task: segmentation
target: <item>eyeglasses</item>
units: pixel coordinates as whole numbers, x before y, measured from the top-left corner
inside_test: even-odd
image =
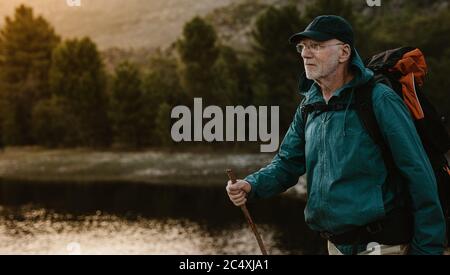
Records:
[[[343,43],[334,44],[326,45],[322,45],[318,43],[312,43],[308,44],[297,44],[296,46],[297,52],[301,54],[302,52],[305,48],[315,53],[319,52],[321,49],[326,47],[340,45],[346,45]]]

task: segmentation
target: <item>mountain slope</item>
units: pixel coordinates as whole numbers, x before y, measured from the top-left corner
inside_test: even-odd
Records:
[[[64,38],[73,37],[89,36],[98,44],[100,49],[113,47],[130,48],[151,48],[160,46],[165,47],[178,38],[181,33],[183,24],[196,15],[203,16],[215,9],[242,0],[109,0],[81,0],[81,7],[69,7],[65,0],[0,0],[0,26],[4,24],[4,16],[13,16],[15,7],[23,3],[34,8],[35,13],[44,16]]]
[[[241,50],[248,50],[250,43],[250,34],[252,26],[258,15],[269,6],[279,6],[289,4],[295,4],[301,12],[305,4],[311,4],[313,0],[81,0],[81,7],[69,7],[66,0],[0,0],[0,28],[4,23],[4,16],[13,16],[14,8],[23,3],[34,8],[36,14],[43,15],[55,28],[57,32],[65,38],[88,36],[92,38],[102,50],[110,48],[141,48],[152,49],[158,47],[164,48],[168,46],[180,36],[184,24],[196,15],[202,16],[215,27],[222,42]],[[411,2],[404,0],[381,1],[384,8],[369,8],[365,0],[352,0],[355,4],[356,12],[373,13],[382,12],[387,9],[398,10]],[[450,0],[414,0],[422,7],[425,14],[447,7]]]

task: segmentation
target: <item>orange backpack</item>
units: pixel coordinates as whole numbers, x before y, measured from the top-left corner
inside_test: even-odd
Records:
[[[435,107],[430,102],[422,91],[427,70],[427,66],[424,55],[419,49],[410,47],[404,47],[386,51],[376,55],[369,59],[366,63],[366,67],[374,71],[374,78],[367,84],[360,88],[360,92],[355,93],[355,103],[357,112],[367,131],[375,142],[381,149],[385,163],[388,169],[389,173],[397,173],[397,169],[395,165],[391,154],[389,148],[383,138],[373,111],[372,100],[372,94],[373,86],[378,82],[384,83],[390,87],[401,97],[408,108],[413,118],[418,133],[431,164],[434,170],[438,186],[439,195],[444,214],[447,222],[447,232],[448,240],[450,240],[450,171],[447,160],[445,155],[450,148],[450,138],[444,123],[444,118],[438,114]]]

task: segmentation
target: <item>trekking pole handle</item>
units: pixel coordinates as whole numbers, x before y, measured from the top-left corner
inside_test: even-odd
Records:
[[[262,254],[267,256],[267,252],[265,246],[259,233],[257,229],[245,204],[244,204],[240,206],[240,207],[246,218],[248,223],[250,226],[254,234],[257,241]],[[231,169],[227,169],[226,172],[232,184],[236,183],[237,179],[234,173]]]

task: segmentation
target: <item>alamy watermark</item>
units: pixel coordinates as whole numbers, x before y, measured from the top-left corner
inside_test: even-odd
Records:
[[[380,7],[381,5],[381,0],[366,0],[366,2],[369,7],[373,7],[375,6]]]
[[[67,5],[71,7],[80,7],[81,5],[81,0],[66,0]]]
[[[191,110],[186,106],[177,106],[172,109],[171,116],[172,119],[179,119],[172,125],[171,132],[171,136],[174,142],[189,142],[193,141],[198,142],[205,141],[210,142],[217,141],[221,142],[226,141],[247,141],[246,129],[248,129],[248,141],[258,141],[258,136],[260,141],[269,143],[260,145],[260,152],[273,152],[277,150],[279,145],[279,106],[270,106],[270,132],[268,128],[268,106],[259,106],[258,110],[255,106],[248,106],[245,108],[242,106],[225,106],[225,118],[222,109],[218,106],[207,106],[203,111],[203,103],[201,98],[194,98],[194,112],[192,117]],[[210,120],[203,126],[204,119]],[[224,124],[226,132],[224,136]]]
[[[381,255],[381,245],[379,243],[375,242],[369,242],[371,243],[367,244],[367,250],[366,248],[367,254],[368,255]]]
[[[71,242],[67,244],[66,249],[69,255],[80,255],[82,254],[81,249],[81,244],[77,242]]]
[[[367,5],[370,7],[372,7],[377,6],[377,7],[381,6],[381,0],[366,0]],[[73,7],[77,7],[81,6],[81,0],[66,0],[68,6]]]

